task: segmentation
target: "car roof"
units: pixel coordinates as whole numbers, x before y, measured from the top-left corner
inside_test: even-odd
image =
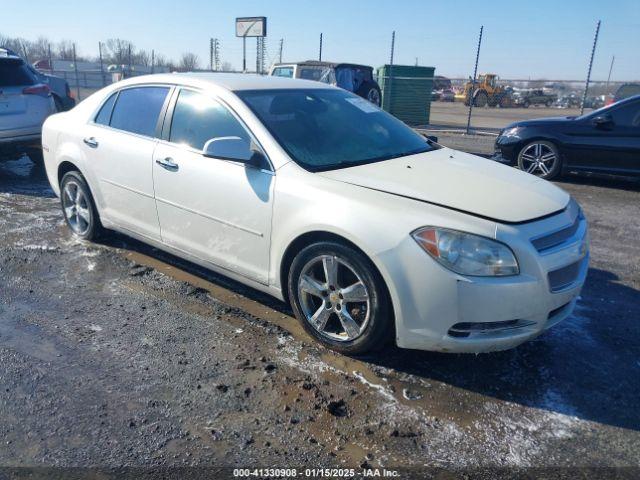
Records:
[[[2,47],[0,47],[0,59],[23,60],[22,59],[22,58],[15,53],[15,52],[10,49]]]
[[[307,61],[293,62],[289,62],[275,63],[273,67],[286,66],[290,66],[294,65],[301,66],[322,66],[334,68],[341,67],[354,67],[359,68],[374,69],[370,66],[360,64],[339,62],[322,61],[312,60],[305,60]]]
[[[126,85],[149,83],[164,83],[204,88],[212,85],[231,91],[254,90],[287,89],[330,89],[337,88],[320,82],[308,80],[250,74],[210,72],[190,72],[186,73],[153,74],[134,77],[118,83]]]

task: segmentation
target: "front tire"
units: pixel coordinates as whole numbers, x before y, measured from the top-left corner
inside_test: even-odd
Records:
[[[480,92],[476,94],[474,101],[474,106],[479,107],[481,108],[486,106],[488,102],[489,98],[487,93],[483,91],[480,91]]]
[[[81,239],[91,241],[96,239],[102,232],[102,227],[96,207],[90,190],[84,178],[80,172],[74,171],[70,171],[65,174],[60,183],[60,196],[63,213],[66,223],[74,235]]]
[[[357,250],[337,242],[318,242],[303,249],[294,258],[288,277],[288,293],[295,314],[307,332],[315,339],[327,347],[345,354],[357,355],[381,348],[393,337],[392,320],[389,297],[382,278],[369,259]]]
[[[544,179],[549,180],[557,177],[561,170],[562,162],[558,148],[551,142],[544,140],[535,140],[525,145],[518,154],[517,162],[520,169]]]

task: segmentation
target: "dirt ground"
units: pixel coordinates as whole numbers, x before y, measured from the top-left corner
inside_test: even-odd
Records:
[[[471,125],[474,129],[488,131],[497,131],[509,124],[517,121],[547,117],[580,115],[580,109],[566,109],[532,106],[528,108],[495,108],[485,107],[481,108],[473,107],[472,112]],[[466,128],[468,116],[468,108],[462,102],[431,102],[430,125],[437,127]],[[593,110],[586,108],[585,114]]]
[[[332,353],[314,344],[303,332],[287,306],[210,272],[117,234],[108,235],[101,243],[84,243],[71,237],[42,170],[25,158],[0,164],[0,467],[306,467],[401,468],[416,473],[423,466],[461,469],[548,467],[635,467],[640,472],[640,227],[640,184],[633,182],[576,177],[559,183],[582,203],[591,227],[592,259],[588,280],[574,315],[539,338],[510,351],[478,355],[440,354],[391,348],[372,357],[354,359]]]

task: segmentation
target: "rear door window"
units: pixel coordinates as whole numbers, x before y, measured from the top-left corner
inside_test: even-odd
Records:
[[[2,59],[0,62],[0,87],[19,86],[29,86],[35,84],[35,77],[28,69],[24,62],[20,59]]]
[[[125,89],[120,91],[111,117],[110,126],[114,128],[141,135],[150,137],[154,137],[159,116],[164,104],[169,88],[167,87],[146,86]]]

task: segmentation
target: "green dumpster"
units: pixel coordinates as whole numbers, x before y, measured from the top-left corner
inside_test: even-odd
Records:
[[[406,123],[412,125],[425,125],[429,123],[430,107],[435,67],[396,65],[385,65],[378,68],[377,75],[382,94],[382,108]]]

